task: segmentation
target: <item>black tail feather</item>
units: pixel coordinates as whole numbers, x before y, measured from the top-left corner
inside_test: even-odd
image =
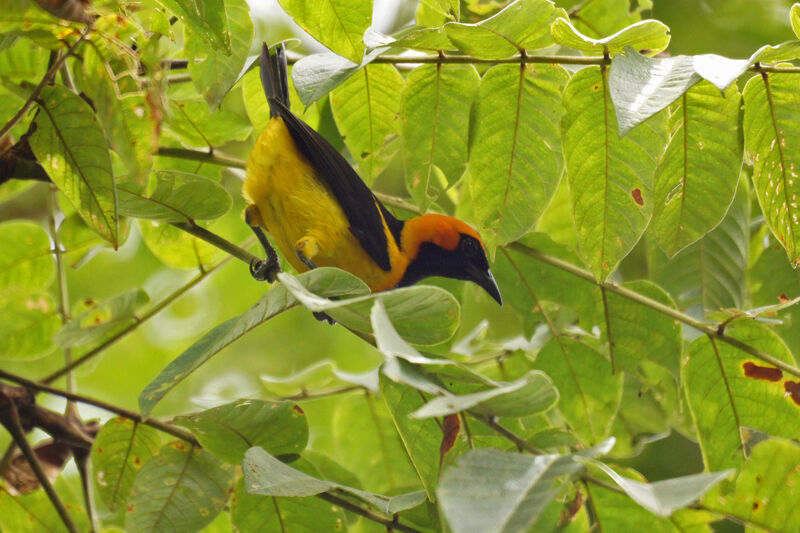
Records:
[[[290,109],[290,104],[288,86],[288,79],[287,62],[284,47],[282,43],[277,46],[274,54],[270,54],[269,48],[267,44],[263,42],[262,47],[260,63],[262,84],[269,107],[271,117],[277,117],[282,116],[284,111]]]

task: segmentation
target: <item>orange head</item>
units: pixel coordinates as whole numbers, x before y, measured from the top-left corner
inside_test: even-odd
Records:
[[[468,225],[461,221],[452,217],[436,214],[427,214],[404,221],[400,242],[402,250],[411,260],[398,286],[407,286],[427,277],[440,276],[471,281],[483,288],[489,295],[502,305],[502,299],[497,285],[490,269],[485,249],[478,233]]]

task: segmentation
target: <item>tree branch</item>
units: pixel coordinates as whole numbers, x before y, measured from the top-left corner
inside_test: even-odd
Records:
[[[87,25],[77,40],[71,45],[70,45],[65,53],[56,59],[47,71],[41,81],[34,89],[22,107],[0,130],[0,138],[6,135],[24,116],[27,111],[37,98],[45,86],[50,82],[66,60],[86,37],[91,30],[92,24]]]
[[[612,282],[598,282],[591,272],[551,255],[515,242],[507,246],[511,249],[526,255],[536,260],[550,265],[598,286],[636,303],[654,310],[689,326],[711,337],[717,339],[795,376],[800,377],[800,369],[775,357],[727,335],[716,327],[707,324],[668,306]]]
[[[73,533],[78,533],[79,531],[72,518],[67,511],[65,506],[47,477],[35,453],[29,443],[22,425],[17,408],[14,402],[10,402],[6,405],[3,405],[0,412],[5,411],[2,420],[3,424],[10,433],[15,443],[20,449],[31,467],[37,478],[59,515],[67,530]]]
[[[63,390],[10,373],[0,369],[0,378],[16,383],[34,391],[47,393],[62,397],[69,400],[94,406],[140,423],[145,424],[195,445],[200,445],[192,434],[171,424],[155,419],[143,418],[139,413],[119,407],[97,399],[80,394]]]

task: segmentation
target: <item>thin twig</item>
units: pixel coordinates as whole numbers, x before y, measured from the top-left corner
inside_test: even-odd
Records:
[[[298,394],[290,396],[280,397],[280,400],[285,401],[298,401],[312,399],[316,399],[344,394],[349,392],[362,390],[364,387],[357,385],[350,386],[345,386],[341,387],[308,392],[304,391]]]
[[[548,264],[607,290],[636,303],[654,310],[689,326],[711,337],[717,339],[795,376],[800,377],[800,369],[727,335],[714,326],[707,324],[666,305],[612,282],[598,282],[591,272],[556,257],[518,243],[512,243],[507,247],[541,262]]]
[[[56,262],[58,289],[59,287],[59,312],[62,321],[62,325],[67,323],[70,319],[69,297],[66,276],[66,269],[64,268],[63,251],[60,244],[56,225],[57,195],[57,188],[51,183],[48,199],[48,222],[53,248],[53,252]],[[66,389],[71,392],[75,389],[74,377],[71,372],[67,373]],[[71,365],[71,348],[65,348],[64,352],[65,366]],[[67,413],[71,410],[71,402],[67,402]]]
[[[421,531],[412,527],[400,523],[391,518],[385,517],[358,506],[345,499],[330,493],[326,493],[317,494],[317,497],[328,502],[338,506],[346,510],[375,522],[379,523],[395,531],[399,531],[407,533],[421,533]]]
[[[145,424],[195,445],[199,444],[192,434],[168,423],[155,419],[143,418],[140,414],[91,397],[59,389],[43,383],[12,374],[0,369],[0,378],[10,381],[39,392],[44,392],[65,398],[69,400],[97,407],[137,422]]]
[[[260,258],[242,248],[214,233],[192,222],[183,222],[170,224],[218,248],[233,257],[239,259],[249,265],[262,260]]]
[[[162,147],[157,150],[156,155],[160,156],[191,160],[233,168],[238,168],[242,169],[246,168],[246,163],[244,160],[231,156],[220,154],[217,152],[212,153],[204,151],[170,147]]]
[[[526,451],[535,455],[541,455],[546,453],[546,452],[532,445],[523,438],[517,435],[512,431],[499,424],[493,417],[472,411],[469,410],[465,412],[512,442],[522,451]]]
[[[93,358],[135,330],[140,326],[152,318],[169,305],[204,279],[211,273],[231,260],[232,258],[228,256],[201,272],[191,280],[174,291],[145,313],[137,320],[115,335],[102,343],[79,358],[50,374],[41,380],[42,383],[48,384],[52,382]]]
[[[20,420],[16,405],[12,401],[7,407],[9,418],[7,428],[15,442],[22,452],[45,492],[58,513],[67,530],[74,533],[80,532],[77,527],[44,471],[35,453],[27,439],[25,432]]]
[[[68,47],[67,52],[56,59],[47,71],[40,82],[34,89],[22,107],[0,130],[0,139],[4,136],[22,119],[29,108],[36,100],[43,89],[53,78],[59,70],[66,59],[73,53],[76,48],[85,38],[89,33],[91,29],[91,25],[87,25],[77,40],[73,44]]]

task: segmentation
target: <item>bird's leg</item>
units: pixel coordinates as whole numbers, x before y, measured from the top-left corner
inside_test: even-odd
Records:
[[[255,260],[250,264],[250,273],[256,280],[273,282],[276,280],[276,276],[280,271],[280,263],[276,252],[269,242],[261,227],[263,223],[260,213],[256,205],[250,203],[245,210],[245,221],[255,234],[262,246],[265,252],[265,261]]]
[[[314,238],[310,236],[305,236],[297,241],[295,245],[295,251],[300,261],[313,270],[317,267],[313,260],[314,257],[318,254],[320,249],[318,241]],[[312,312],[313,316],[320,322],[324,321],[331,325],[337,323],[329,315],[323,312]]]

